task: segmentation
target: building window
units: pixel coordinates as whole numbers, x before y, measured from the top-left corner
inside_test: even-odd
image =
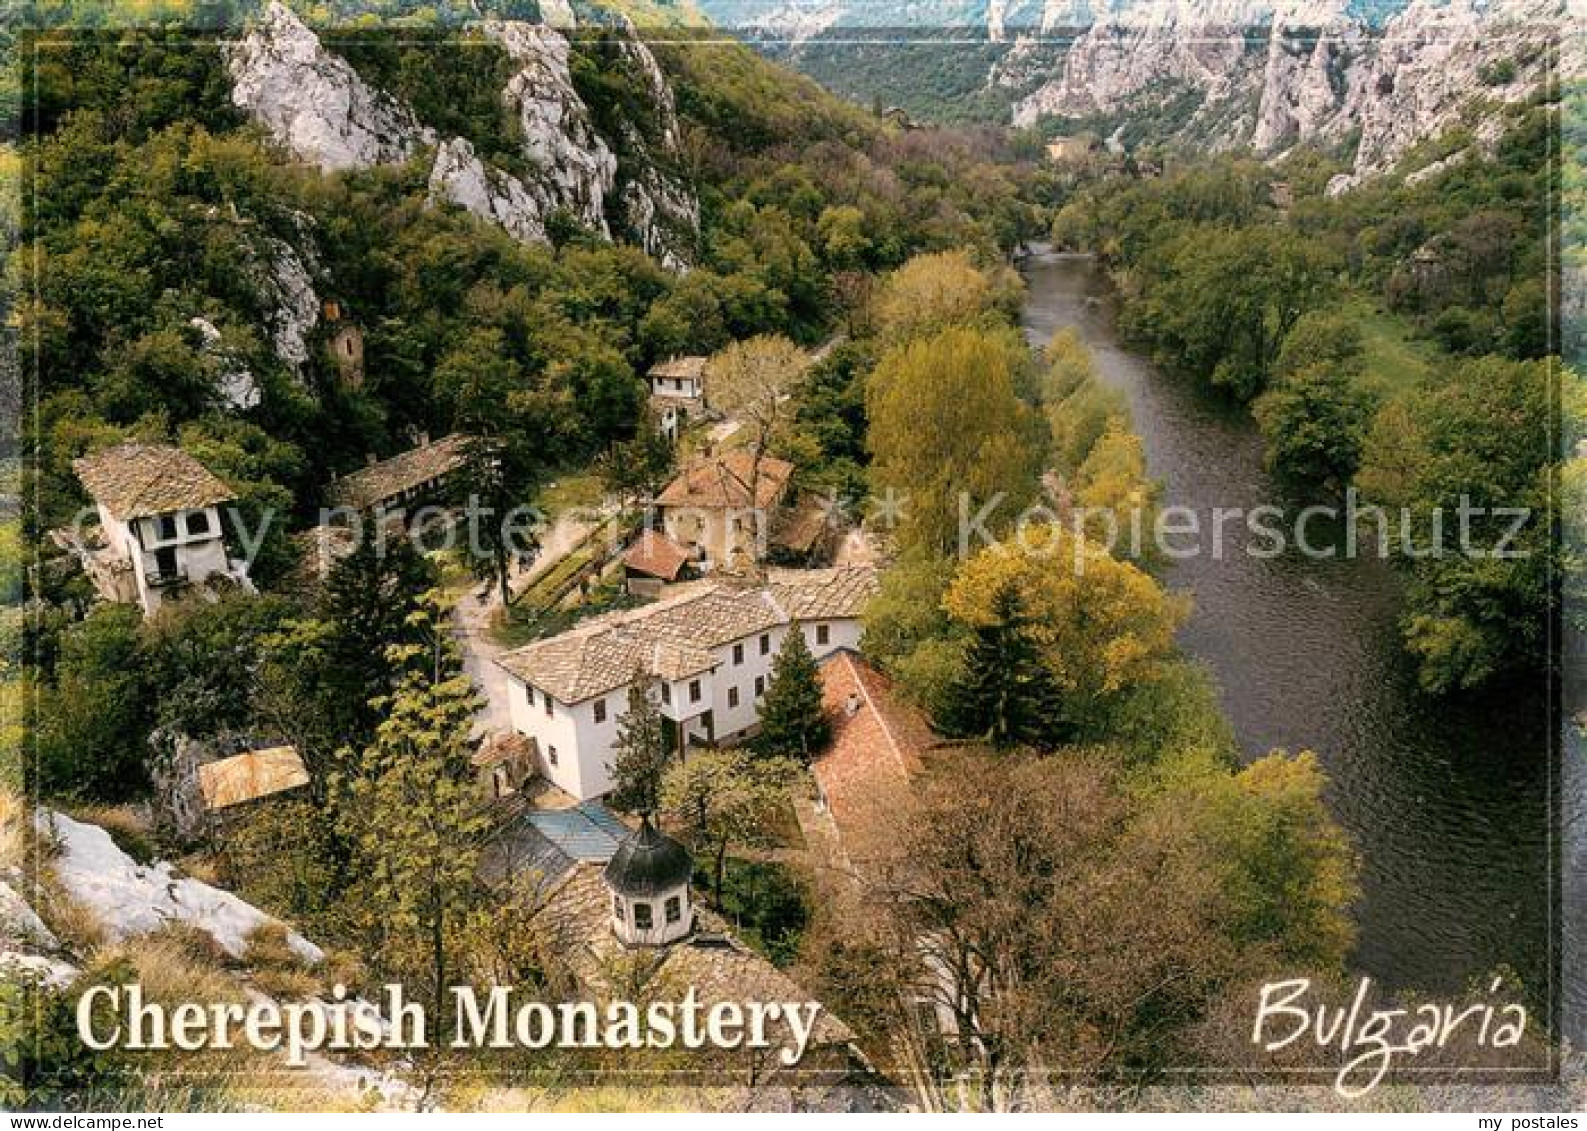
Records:
[[[667,898],[665,905],[665,921],[669,924],[681,921],[681,899],[678,895]]]
[[[755,680],[755,694],[757,699],[763,696],[765,688],[765,680],[764,676],[757,676]]]
[[[633,913],[634,927],[640,931],[649,931],[653,926],[651,904],[639,902],[633,905]]]
[[[759,651],[762,656],[768,655],[770,651],[770,639],[769,634],[762,634],[759,639]]]
[[[728,690],[728,706],[731,708],[738,708],[740,699],[738,687],[733,687]]]
[[[661,700],[663,704],[670,705],[671,701],[671,695],[670,684],[664,683],[661,686]]]
[[[548,761],[551,766],[556,766],[558,763],[558,753],[555,746],[548,746]]]
[[[543,692],[544,712],[547,717],[553,716],[554,712],[552,695],[548,692]]]
[[[699,702],[701,697],[701,685],[699,680],[691,680],[689,684],[689,699],[691,703]]]
[[[175,539],[178,533],[176,523],[176,517],[172,515],[161,515],[156,518],[156,526],[157,538],[161,540],[168,540]]]
[[[823,623],[817,625],[815,631],[817,646],[824,646],[829,644],[829,626]]]
[[[200,535],[209,533],[211,529],[207,511],[195,511],[188,514],[186,518],[186,527],[189,535]]]
[[[623,902],[619,896],[613,896],[613,914],[615,919],[620,922],[625,919]]]
[[[744,659],[744,650],[742,642],[734,644],[732,653],[733,659],[733,663],[736,665],[742,664]]]
[[[607,715],[606,702],[604,698],[595,700],[593,707],[594,721],[597,723],[605,723]]]

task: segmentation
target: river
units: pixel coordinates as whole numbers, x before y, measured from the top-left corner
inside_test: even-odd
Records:
[[[1458,992],[1500,964],[1516,971],[1536,1001],[1545,1000],[1551,972],[1549,723],[1543,689],[1514,689],[1482,699],[1431,700],[1420,693],[1397,641],[1398,581],[1391,567],[1372,554],[1324,559],[1292,553],[1266,560],[1245,554],[1232,526],[1230,544],[1218,561],[1208,552],[1173,562],[1162,573],[1168,586],[1191,593],[1195,610],[1181,634],[1181,646],[1212,670],[1243,756],[1250,760],[1276,748],[1314,750],[1328,769],[1330,809],[1353,837],[1362,859],[1355,966],[1389,985]],[[1075,326],[1091,349],[1103,379],[1126,394],[1154,476],[1165,482],[1165,503],[1195,507],[1206,524],[1211,507],[1251,508],[1283,499],[1262,465],[1262,441],[1246,412],[1156,370],[1120,346],[1115,336],[1105,280],[1089,258],[1038,252],[1022,265],[1029,291],[1022,321],[1028,339],[1039,345],[1064,326]],[[1342,543],[1342,523],[1310,530],[1313,545]],[[1584,1001],[1579,969],[1569,998]]]

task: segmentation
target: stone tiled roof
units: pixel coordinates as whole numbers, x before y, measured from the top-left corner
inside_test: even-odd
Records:
[[[770,536],[773,543],[798,553],[807,553],[814,547],[829,528],[829,508],[819,497],[811,495],[801,499],[797,506],[783,510],[774,524]]]
[[[891,854],[894,825],[890,815],[896,813],[909,793],[911,779],[923,769],[922,755],[938,743],[921,713],[899,700],[889,679],[851,651],[843,648],[822,660],[819,666],[824,705],[832,725],[832,744],[811,765],[845,852],[862,865],[880,866]]]
[[[623,555],[623,563],[630,570],[667,581],[676,579],[683,566],[689,562],[691,556],[689,550],[664,534],[653,530],[646,530]]]
[[[876,590],[876,574],[870,567],[841,567],[827,570],[775,571],[761,587],[721,582],[690,593],[633,610],[625,610],[592,619],[566,633],[505,653],[497,661],[506,671],[564,703],[576,703],[628,685],[637,667],[669,681],[690,678],[716,666],[712,649],[789,622],[857,617]]]
[[[701,379],[708,359],[703,356],[691,355],[682,357],[673,357],[653,365],[649,371],[648,376],[653,379]]]
[[[535,739],[513,730],[495,732],[485,738],[470,758],[471,765],[477,768],[488,768],[512,760],[534,758],[537,754],[537,745]]]
[[[453,434],[367,467],[343,477],[332,485],[329,494],[333,504],[358,510],[374,508],[446,475],[461,467],[467,456],[468,435]]]
[[[719,1002],[810,1001],[812,995],[770,962],[732,936],[726,923],[711,911],[695,905],[695,932],[691,937],[652,952],[658,960],[645,981],[679,994],[692,986],[704,1010]],[[603,995],[617,990],[607,980],[617,955],[629,953],[613,934],[610,922],[610,895],[601,878],[599,864],[580,863],[569,869],[560,883],[547,892],[540,913],[557,946],[586,992]],[[855,1036],[845,1023],[824,1009],[817,1016],[809,1048],[849,1045]]]
[[[176,447],[125,442],[73,461],[73,468],[90,495],[120,521],[218,505],[236,497],[227,485],[191,456]]]
[[[305,785],[309,780],[309,774],[297,750],[289,745],[251,751],[201,765],[198,769],[199,786],[206,808],[213,811],[248,802]]]
[[[749,505],[753,458],[749,451],[739,448],[722,455],[696,463],[672,480],[656,499],[658,506],[707,508],[744,507]],[[768,508],[773,506],[786,488],[794,467],[787,461],[768,455],[761,458],[756,493],[759,507]]]

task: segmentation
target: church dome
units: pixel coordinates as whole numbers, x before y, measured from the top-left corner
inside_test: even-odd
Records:
[[[614,854],[603,873],[605,881],[614,892],[628,898],[641,898],[657,896],[686,885],[692,876],[693,862],[685,848],[677,841],[660,832],[646,816],[638,830],[623,841]]]

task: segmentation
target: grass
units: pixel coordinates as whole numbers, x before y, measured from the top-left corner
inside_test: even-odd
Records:
[[[605,489],[599,477],[592,472],[585,471],[562,476],[548,485],[538,494],[537,503],[551,521],[573,510],[595,508],[601,504],[605,495]]]
[[[726,863],[723,886],[723,904],[719,911],[733,926],[735,931],[747,944],[763,954],[777,967],[786,967],[795,960],[809,915],[803,888],[790,868],[777,862],[730,857]],[[709,886],[709,878],[697,875],[697,881]]]
[[[1363,384],[1387,400],[1406,394],[1426,376],[1439,357],[1439,351],[1433,344],[1414,338],[1411,325],[1401,317],[1383,310],[1365,296],[1355,296],[1341,306],[1341,313],[1350,318],[1361,331],[1365,356],[1365,372]]]

